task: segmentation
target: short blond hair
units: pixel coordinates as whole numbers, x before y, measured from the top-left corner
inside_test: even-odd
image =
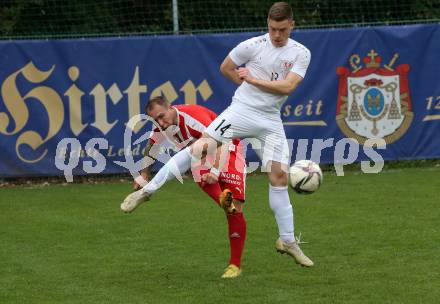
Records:
[[[268,17],[268,19],[273,20],[278,22],[280,21],[289,20],[293,20],[293,12],[291,7],[288,3],[284,2],[277,2],[273,4],[269,10]]]
[[[153,106],[158,105],[164,106],[164,107],[168,108],[170,104],[169,103],[167,99],[163,96],[158,96],[151,98],[146,105],[144,110],[147,115],[153,107]]]

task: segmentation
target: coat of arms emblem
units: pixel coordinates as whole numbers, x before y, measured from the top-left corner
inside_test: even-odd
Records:
[[[381,57],[372,49],[364,59],[365,68],[360,64],[360,56],[355,54],[350,57],[351,72],[347,67],[337,67],[337,73],[339,77],[338,96],[336,115],[336,120],[343,133],[348,137],[355,138],[361,145],[369,138],[383,138],[387,144],[391,143],[399,139],[407,130],[411,123],[413,116],[408,80],[408,73],[411,67],[407,64],[400,64],[394,70],[393,66],[399,55],[395,54],[388,64],[381,67]]]

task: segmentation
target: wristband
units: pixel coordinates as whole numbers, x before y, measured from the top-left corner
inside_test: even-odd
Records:
[[[220,173],[220,172],[217,168],[213,167],[211,167],[210,172],[211,173],[215,175],[217,177],[219,177]]]

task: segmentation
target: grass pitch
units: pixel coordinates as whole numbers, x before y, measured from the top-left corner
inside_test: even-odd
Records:
[[[277,228],[267,200],[267,177],[252,176],[248,179],[246,213],[248,231],[241,277],[235,280],[220,279],[229,255],[226,221],[223,212],[188,179],[183,186],[177,182],[170,183],[151,200],[130,215],[120,213],[119,204],[131,188],[128,183],[56,185],[47,187],[20,187],[0,189],[0,303],[437,303],[440,296],[439,204],[440,168],[389,170],[375,175],[351,173],[343,177],[326,174],[322,188],[313,195],[303,197],[290,192],[294,205],[296,233],[302,232],[303,250],[315,263],[315,267],[308,269],[299,267],[288,256],[275,253],[274,244],[277,237]]]

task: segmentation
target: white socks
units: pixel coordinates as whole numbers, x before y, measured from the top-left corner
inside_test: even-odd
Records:
[[[295,241],[294,234],[294,227],[293,210],[290,201],[288,193],[288,186],[280,187],[276,187],[269,184],[269,200],[270,206],[275,216],[279,231],[280,239],[285,242],[289,243]]]
[[[143,187],[143,191],[152,194],[163,186],[167,181],[171,180],[176,177],[178,178],[184,173],[191,168],[191,161],[192,157],[190,153],[189,146],[174,155],[158,172],[154,177],[147,185]]]

